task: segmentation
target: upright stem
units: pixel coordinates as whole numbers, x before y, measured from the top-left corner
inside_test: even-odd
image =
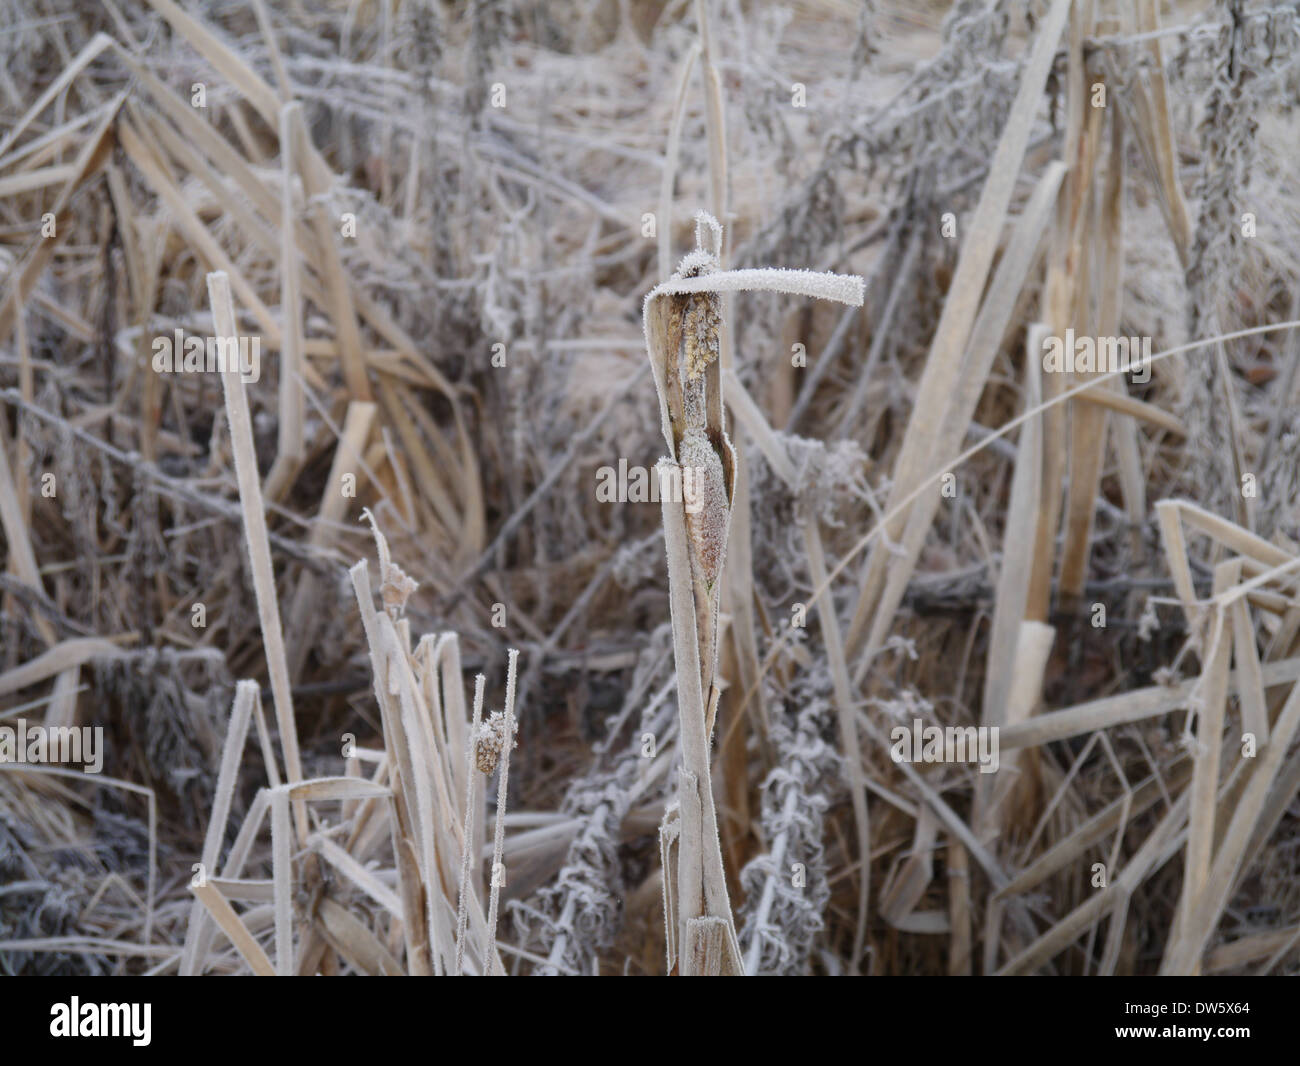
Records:
[[[693,584],[691,576],[683,501],[664,498],[662,502],[669,573],[670,599],[677,676],[682,764],[680,783],[681,803],[681,832],[678,868],[678,937],[682,975],[695,975],[695,953],[692,948],[699,929],[698,920],[707,916],[725,922],[731,972],[742,973],[724,874],[715,807],[712,791],[704,695],[701,679]],[[671,459],[662,459],[660,467],[675,465]]]

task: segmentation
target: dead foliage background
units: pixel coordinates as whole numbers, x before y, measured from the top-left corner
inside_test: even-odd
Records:
[[[697,210],[721,220],[720,268],[784,267],[865,277],[863,307],[736,290],[723,295],[716,380],[735,457],[729,543],[720,584],[711,782],[738,956],[699,964],[766,974],[1295,973],[1300,965],[1300,615],[1296,389],[1300,207],[1292,182],[1300,5],[1222,0],[865,0],[479,0],[469,3],[229,0],[3,0],[0,9],[0,507],[7,563],[0,585],[0,721],[103,727],[108,747],[104,775],[0,764],[0,965],[7,973],[664,973],[672,963],[678,804],[677,678],[661,507],[600,499],[601,467],[653,467],[663,452],[641,302],[696,243]],[[890,729],[922,724],[1000,727],[1001,769],[892,761]],[[153,344],[175,332],[259,338],[262,376],[156,373]],[[1151,378],[1043,372],[1043,338],[1151,337]]]

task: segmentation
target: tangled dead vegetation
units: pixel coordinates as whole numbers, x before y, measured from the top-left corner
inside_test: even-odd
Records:
[[[1226,0],[996,0],[749,3],[690,0],[324,3],[8,0],[0,9],[0,753],[0,970],[20,974],[1158,974],[1300,972],[1300,424],[1297,420],[1300,212],[1291,167],[1300,86],[1295,5]],[[46,758],[45,736],[86,744],[78,760]]]

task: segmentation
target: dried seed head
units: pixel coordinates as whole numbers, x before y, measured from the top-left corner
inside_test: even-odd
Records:
[[[480,726],[475,739],[475,759],[478,769],[485,774],[490,774],[495,770],[501,755],[505,749],[507,729],[505,715],[499,711],[494,711]],[[517,722],[512,722],[510,742],[512,751],[517,745],[516,735],[518,727]]]
[[[384,606],[394,618],[402,613],[410,596],[418,587],[418,583],[393,563],[384,569],[381,595]]]
[[[701,429],[692,428],[685,434],[680,449],[686,529],[695,571],[710,590],[716,582],[721,570],[728,534],[730,508],[722,462],[712,443]]]
[[[683,339],[686,362],[686,379],[692,382],[702,376],[707,366],[717,359],[720,351],[719,334],[721,323],[721,299],[717,293],[710,292],[691,295],[688,301],[683,322]]]
[[[409,597],[418,587],[418,583],[392,562],[387,541],[380,529],[374,516],[367,508],[362,511],[362,520],[369,522],[376,541],[380,565],[381,585],[381,597],[385,608],[392,618],[396,619],[404,609]]]

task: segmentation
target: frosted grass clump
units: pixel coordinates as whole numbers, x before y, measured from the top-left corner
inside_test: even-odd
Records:
[[[738,913],[742,924],[740,939],[745,948],[746,974],[805,975],[816,936],[824,927],[824,915],[830,896],[823,839],[825,814],[831,803],[831,791],[841,779],[840,755],[823,737],[833,721],[832,707],[824,695],[809,695],[805,706],[792,719],[775,715],[770,732],[778,763],[763,782],[761,823],[768,850],[747,864],[740,874],[746,898]],[[812,691],[812,683],[799,687]]]
[[[622,925],[625,885],[619,853],[620,836],[624,819],[638,793],[638,781],[644,766],[638,743],[621,751],[612,769],[592,771],[572,784],[567,792],[560,812],[576,820],[580,827],[568,849],[558,878],[538,891],[531,903],[513,901],[508,905],[522,931],[525,943],[535,935],[544,943],[548,962],[534,971],[538,975],[592,972],[601,954],[612,946]],[[657,709],[649,705],[636,735],[663,736],[675,709],[666,703]]]

